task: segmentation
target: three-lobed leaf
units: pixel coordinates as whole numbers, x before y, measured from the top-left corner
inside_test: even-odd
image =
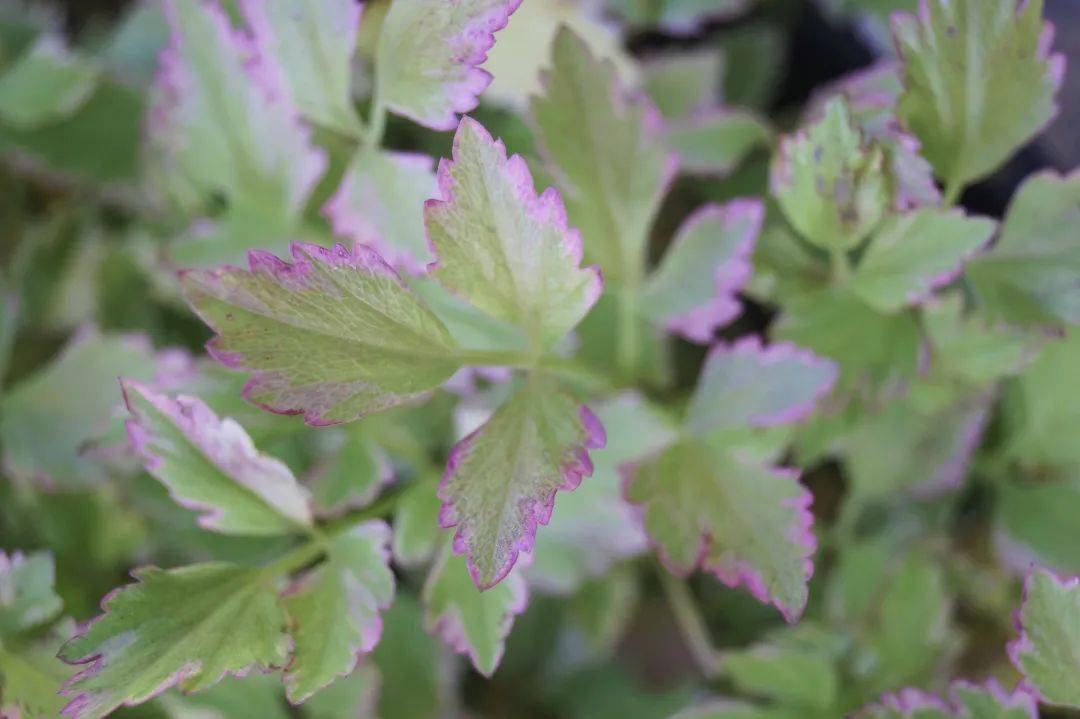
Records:
[[[340,245],[331,250],[318,246],[294,243],[291,264],[267,252],[249,252],[249,270],[227,267],[212,271],[189,271],[180,280],[189,304],[219,334],[207,348],[224,364],[253,373],[243,392],[247,398],[259,405],[281,413],[303,413],[309,424],[320,425],[351,421],[368,413],[422,398],[452,375],[460,367],[450,333],[421,300],[412,293],[389,266],[370,249],[358,244],[352,253]]]

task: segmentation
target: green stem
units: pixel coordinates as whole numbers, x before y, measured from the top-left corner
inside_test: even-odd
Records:
[[[627,288],[620,292],[618,296],[616,363],[622,375],[626,378],[633,378],[636,371],[640,345],[638,311],[638,294],[636,288]]]
[[[706,678],[714,679],[721,675],[722,654],[713,646],[704,620],[700,613],[698,606],[685,581],[673,575],[662,566],[657,566],[657,572],[668,603],[688,649]]]
[[[846,284],[850,279],[852,272],[850,261],[845,250],[833,247],[830,251],[830,260],[833,282],[836,284]]]
[[[368,149],[378,149],[381,145],[385,131],[387,116],[387,109],[381,98],[377,86],[374,92],[365,134],[364,139],[364,147]]]
[[[310,564],[326,552],[326,539],[316,538],[281,556],[269,564],[264,566],[262,570],[265,576],[272,578],[291,573]]]
[[[946,184],[942,204],[942,208],[947,209],[952,208],[959,200],[964,188],[963,182],[957,175],[948,180]]]

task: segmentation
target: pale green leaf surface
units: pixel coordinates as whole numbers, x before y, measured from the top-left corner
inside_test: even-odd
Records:
[[[476,670],[486,676],[490,676],[498,666],[504,650],[506,637],[512,628],[514,617],[524,611],[528,599],[525,583],[517,573],[513,573],[497,586],[482,592],[474,584],[464,558],[445,550],[432,568],[425,583],[423,593],[425,626],[428,631],[436,633],[457,653],[467,654]]]
[[[424,202],[438,195],[432,159],[424,155],[408,153],[386,152],[366,148],[360,150],[347,170],[338,191],[322,208],[336,234],[374,247],[389,264],[414,274],[423,273],[432,257],[427,245],[423,219]]]
[[[817,545],[810,531],[812,517],[807,510],[812,497],[798,482],[798,473],[762,466],[741,456],[737,448],[726,450],[692,439],[672,446],[658,455],[637,464],[625,488],[627,500],[644,508],[644,525],[662,560],[674,573],[687,574],[700,565],[730,587],[743,585],[757,600],[774,604],[789,622],[794,622],[802,613],[808,597],[806,584],[812,572],[811,556]]]
[[[299,484],[289,468],[280,460],[258,452],[250,437],[238,423],[229,418],[221,419],[198,398],[182,395],[170,398],[134,381],[124,380],[122,384],[125,401],[132,418],[127,425],[129,438],[136,452],[142,456],[146,469],[167,487],[177,503],[200,512],[199,522],[204,528],[228,534],[271,535],[302,531],[312,524],[308,493]]]
[[[602,283],[597,268],[580,268],[582,253],[580,234],[566,226],[566,215],[558,192],[551,188],[537,197],[529,171],[520,155],[507,158],[504,144],[495,141],[478,122],[463,118],[454,140],[453,161],[440,164],[439,183],[442,199],[428,203],[424,210],[428,234],[439,261],[429,270],[435,279],[487,313],[521,328],[534,347],[548,348],[578,324],[599,297]]]
[[[275,59],[285,84],[300,113],[313,122],[350,135],[356,135],[361,127],[351,100],[351,60],[355,50],[361,15],[361,5],[355,0],[317,0],[305,2],[290,0],[245,0],[241,5],[246,20],[253,33],[257,51]]]
[[[499,582],[512,568],[520,552],[531,552],[538,527],[549,522],[557,490],[574,490],[593,470],[588,451],[605,446],[604,430],[592,412],[545,377],[534,376],[495,411],[488,421],[453,447],[438,494],[443,503],[439,519],[442,527],[457,527],[453,551],[468,554],[468,566],[477,586],[487,590]]]
[[[988,242],[996,229],[996,223],[989,219],[968,217],[956,210],[947,212],[936,209],[922,209],[909,213],[892,216],[885,221],[873,237],[868,248],[861,258],[851,281],[853,291],[874,309],[886,313],[894,313],[909,305],[920,303],[936,289],[947,284],[960,275],[965,261]]]
[[[763,645],[743,650],[726,653],[724,657],[724,669],[738,689],[750,695],[768,697],[785,706],[808,708],[812,710],[825,710],[834,705],[838,692],[839,679],[836,668],[828,658],[803,648]]]
[[[150,108],[149,140],[153,176],[173,199],[186,206],[197,205],[220,193],[229,199],[230,210],[262,217],[264,235],[270,226],[280,233],[291,230],[311,189],[326,167],[325,154],[313,147],[288,93],[277,87],[282,71],[272,56],[260,55],[253,61],[249,56],[249,40],[230,25],[230,20],[217,4],[170,0],[164,5],[171,32]]]
[[[1021,636],[1009,644],[1009,653],[1013,663],[1047,703],[1080,708],[1080,682],[1076,681],[1080,673],[1080,582],[1076,578],[1062,579],[1043,569],[1035,569],[1028,577],[1025,585],[1024,600],[1017,618]]]
[[[905,93],[901,97],[897,111],[904,124],[921,142],[924,155],[948,185],[958,188],[993,171],[1051,120],[1056,111],[1054,96],[1064,74],[1064,57],[1048,57],[1049,41],[1042,18],[1043,0],[1019,3],[1015,0],[927,0],[918,16],[900,15],[893,21],[893,31],[904,66]]]
[[[327,459],[305,482],[312,494],[317,510],[325,514],[338,514],[350,508],[365,507],[373,501],[383,487],[394,478],[393,467],[387,454],[360,424],[344,428],[340,434],[335,435],[330,432],[321,432],[319,436],[326,436],[326,442],[320,445],[326,453]]]
[[[1075,227],[1080,226],[1080,172],[1062,177],[1051,173],[1041,173],[1027,179],[1014,196],[997,242],[992,248],[969,263],[966,274],[975,293],[980,309],[990,318],[1021,326],[1071,324],[1080,324],[1080,244]]]
[[[825,106],[822,118],[797,134],[782,139],[772,166],[772,191],[789,221],[805,240],[819,247],[834,251],[848,250],[856,246],[875,229],[892,203],[888,179],[884,169],[884,153],[877,144],[868,143],[853,122],[848,104],[844,99],[834,99]]]
[[[342,719],[342,717],[358,717],[393,716],[376,713],[376,709],[381,689],[381,675],[379,669],[371,662],[365,661],[360,663],[350,675],[337,681],[305,701],[302,707],[302,716],[308,719]]]
[[[394,576],[389,566],[390,552],[390,528],[379,519],[360,524],[334,538],[328,548],[326,562],[311,571],[282,601],[291,621],[294,646],[291,661],[285,673],[285,683],[290,701],[300,703],[332,682],[351,673],[360,658],[371,651],[380,639],[382,630],[381,612],[391,604],[394,592]]]
[[[503,28],[522,0],[459,0],[455,2],[401,2],[392,4],[383,22],[376,51],[375,96],[390,109],[428,127],[439,130],[453,130],[457,114],[471,111],[490,82],[491,74],[479,68],[495,41],[494,34]]]
[[[60,37],[44,35],[0,76],[0,120],[18,128],[31,128],[69,117],[87,101],[96,89],[100,70],[93,61],[80,57],[69,50]]]
[[[70,700],[66,711],[80,719],[97,719],[123,704],[139,704],[176,683],[189,692],[211,687],[227,674],[237,674],[256,666],[267,668],[283,665],[287,645],[283,631],[286,620],[269,577],[261,571],[222,563],[206,563],[167,571],[149,567],[133,573],[138,582],[116,591],[103,601],[104,615],[64,646],[61,656],[68,662],[89,664],[88,668],[69,683],[65,691]]]
[[[664,54],[643,63],[642,86],[665,118],[671,120],[686,117],[698,112],[713,109],[718,103],[725,67],[724,56],[712,48],[688,52]]]
[[[672,122],[667,130],[667,141],[678,154],[682,171],[690,173],[725,176],[731,173],[756,148],[766,146],[772,138],[772,129],[761,119],[748,111],[723,109]]]
[[[63,662],[56,656],[63,639],[53,632],[44,638],[19,645],[0,645],[0,716],[16,719],[52,719],[58,716],[67,701],[59,694],[62,684],[77,671]],[[69,621],[63,631],[68,632],[73,630],[74,623]]]
[[[0,436],[4,449],[5,471],[15,478],[68,488],[83,487],[103,482],[107,475],[104,467],[82,455],[82,450],[120,423],[113,419],[116,409],[121,403],[117,378],[121,376],[144,381],[152,380],[155,362],[148,345],[142,337],[99,334],[95,329],[77,332],[57,358],[7,392],[0,407]]]
[[[396,561],[409,566],[420,564],[429,558],[434,551],[440,534],[438,519],[441,503],[437,495],[437,487],[440,477],[435,474],[424,474],[414,478],[402,494],[395,510],[393,541],[393,555]]]
[[[292,265],[264,251],[249,254],[249,270],[228,267],[215,271],[194,271],[183,274],[182,284],[188,302],[218,334],[210,349],[224,364],[247,370],[254,375],[245,388],[245,396],[256,403],[283,412],[303,412],[309,424],[329,424],[351,421],[365,414],[424,397],[458,370],[454,343],[445,327],[372,250],[357,244],[352,254],[339,245],[333,250],[297,243],[292,246]]]
[[[831,391],[837,377],[835,364],[789,344],[779,344],[763,347],[757,337],[737,341],[734,345],[718,344],[711,351],[687,410],[686,422],[689,432],[700,436],[717,429],[731,429],[749,426],[762,427],[786,424],[805,418],[814,410],[817,402]]]
[[[290,719],[279,674],[266,674],[256,671],[241,677],[232,677],[206,690],[193,694],[183,694],[175,689],[162,694],[158,701],[169,719]]]
[[[47,552],[41,551],[26,555],[16,551],[9,555],[0,550],[0,639],[33,629],[54,618],[62,610],[63,602],[54,590],[55,576],[55,564],[52,556]]]
[[[606,280],[616,287],[635,286],[644,270],[649,229],[675,170],[675,159],[665,147],[659,112],[645,98],[631,97],[610,62],[598,60],[583,40],[570,30],[564,28],[556,35],[552,48],[553,67],[545,75],[545,94],[532,100],[531,109],[541,145],[562,190],[571,224],[581,230],[587,259],[600,265]]]

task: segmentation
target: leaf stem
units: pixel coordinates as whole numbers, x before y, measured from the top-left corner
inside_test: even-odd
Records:
[[[320,538],[315,538],[276,559],[262,568],[262,572],[269,578],[275,578],[282,575],[291,573],[311,563],[326,552],[326,541]]]
[[[622,375],[626,378],[633,378],[637,367],[640,339],[639,335],[638,304],[638,293],[636,288],[626,288],[618,294],[616,364]]]
[[[721,675],[722,653],[713,646],[704,620],[700,613],[698,606],[685,581],[673,575],[662,566],[657,564],[657,572],[668,603],[688,649],[706,678],[714,679]]]
[[[846,251],[839,248],[830,248],[830,263],[833,281],[836,284],[844,285],[851,279],[852,271],[851,265]]]
[[[959,179],[959,175],[954,175],[954,177],[950,178],[946,184],[942,202],[943,209],[949,209],[956,205],[959,200],[964,188],[963,182]]]
[[[377,149],[381,146],[385,130],[387,118],[387,110],[376,85],[371,105],[363,144],[366,149]]]

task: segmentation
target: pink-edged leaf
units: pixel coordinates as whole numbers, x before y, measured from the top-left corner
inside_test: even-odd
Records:
[[[733,344],[717,343],[710,352],[688,409],[686,421],[691,434],[701,435],[715,429],[745,426],[765,427],[792,423],[805,418],[813,412],[818,402],[831,391],[838,377],[838,369],[836,365],[790,343],[781,343],[763,347],[759,338],[751,336],[739,340]]]
[[[1062,579],[1043,567],[1032,569],[1025,581],[1023,602],[1015,617],[1019,637],[1009,644],[1008,651],[1011,661],[1037,693],[1041,700],[1051,704],[1080,708],[1080,682],[1076,681],[1080,673],[1080,578],[1074,577]]]
[[[743,586],[755,599],[775,605],[787,621],[795,622],[802,613],[807,600],[807,582],[813,572],[812,556],[817,546],[811,530],[813,519],[809,509],[813,497],[799,482],[799,472],[766,466],[737,446],[717,446],[701,440],[686,440],[673,445],[650,458],[625,468],[624,493],[628,501],[642,508],[644,527],[666,567],[684,576],[700,566],[729,587]]]
[[[375,94],[390,109],[432,129],[449,130],[454,129],[457,114],[468,112],[476,107],[479,96],[491,82],[491,74],[479,68],[495,41],[494,34],[505,26],[522,0],[440,0],[436,2],[401,2],[392,4],[382,24],[376,51]]]
[[[854,716],[861,719],[1037,719],[1038,714],[1036,697],[1022,685],[1007,693],[996,680],[991,679],[982,684],[975,684],[965,681],[954,681],[950,686],[949,701],[915,688],[909,688],[883,696],[879,702],[860,711]]]
[[[531,552],[538,526],[549,523],[557,490],[573,490],[593,470],[588,451],[605,446],[604,430],[592,412],[543,377],[531,376],[526,385],[500,406],[486,423],[453,447],[438,493],[443,502],[439,519],[442,527],[455,527],[454,552],[467,554],[470,573],[479,589],[488,589],[502,580],[512,568],[520,552]]]
[[[735,200],[723,206],[710,204],[699,210],[686,220],[667,251],[659,267],[649,279],[645,289],[644,304],[647,314],[669,330],[695,342],[706,343],[711,341],[715,331],[737,317],[742,312],[742,305],[737,296],[751,276],[752,270],[750,259],[764,219],[764,205],[758,200]]]
[[[425,201],[436,196],[438,190],[434,172],[434,161],[426,155],[362,149],[347,170],[341,185],[335,194],[323,207],[323,213],[329,220],[336,234],[373,247],[387,262],[400,270],[416,275],[423,273],[430,259],[423,222],[423,208]]]
[[[302,530],[313,524],[308,495],[284,463],[257,451],[250,437],[239,424],[229,418],[221,419],[198,398],[181,395],[172,399],[132,380],[121,381],[125,403],[132,417],[127,424],[128,437],[134,449],[143,459],[147,470],[167,487],[177,503],[199,512],[199,525],[207,529],[228,534],[257,535],[276,535]]]
[[[351,97],[351,62],[355,51],[361,16],[362,6],[358,0],[240,0],[241,10],[252,32],[255,45],[260,56],[275,59],[275,68],[281,73],[277,81],[287,87],[300,113],[316,123],[349,134],[357,134],[360,125]]]
[[[424,208],[429,241],[439,260],[429,268],[435,279],[490,315],[518,326],[534,344],[548,348],[579,323],[600,295],[602,284],[598,268],[581,268],[582,250],[580,233],[567,227],[565,210],[559,193],[551,187],[538,196],[535,192],[532,177],[523,159],[518,154],[508,158],[502,141],[495,141],[477,121],[464,117],[454,139],[452,161],[441,160],[437,176],[442,199],[429,201]]]
[[[394,575],[390,568],[390,528],[380,519],[359,524],[334,538],[327,549],[327,561],[308,573],[284,596],[283,605],[289,616],[294,647],[284,680],[289,701],[300,703],[339,678],[349,675],[362,657],[372,651],[382,635],[381,613],[390,606],[394,593]]]
[[[148,134],[157,178],[161,179],[170,193],[186,204],[198,204],[219,193],[229,198],[230,208],[244,214],[258,213],[264,226],[282,230],[292,226],[327,163],[324,153],[311,145],[309,130],[303,126],[275,58],[257,52],[248,36],[233,28],[226,13],[212,0],[164,0],[164,9],[170,28],[170,42],[161,55],[153,102],[148,117]]]
[[[188,303],[218,335],[207,347],[221,363],[253,373],[243,392],[250,401],[277,413],[303,413],[309,424],[320,425],[351,421],[363,415],[424,397],[460,368],[454,343],[445,327],[375,252],[359,244],[351,253],[341,244],[332,249],[301,243],[292,244],[292,264],[266,252],[253,251],[248,255],[249,270],[229,266],[213,271],[188,271],[180,279]]]
[[[70,699],[62,714],[70,719],[99,719],[122,705],[141,704],[177,683],[187,692],[211,687],[227,675],[242,675],[254,667],[268,668],[282,666],[286,657],[285,617],[273,587],[263,570],[215,562],[168,570],[145,568],[132,572],[138,582],[113,591],[102,600],[103,614],[88,624],[61,649],[61,658],[72,664],[88,665],[68,681],[62,693]]]
[[[498,586],[483,592],[478,590],[471,579],[464,560],[448,551],[444,551],[431,569],[423,588],[424,624],[427,631],[441,637],[455,652],[468,655],[475,669],[485,676],[490,676],[498,666],[515,616],[523,612],[527,604],[528,595],[525,583],[517,572],[511,574]]]

